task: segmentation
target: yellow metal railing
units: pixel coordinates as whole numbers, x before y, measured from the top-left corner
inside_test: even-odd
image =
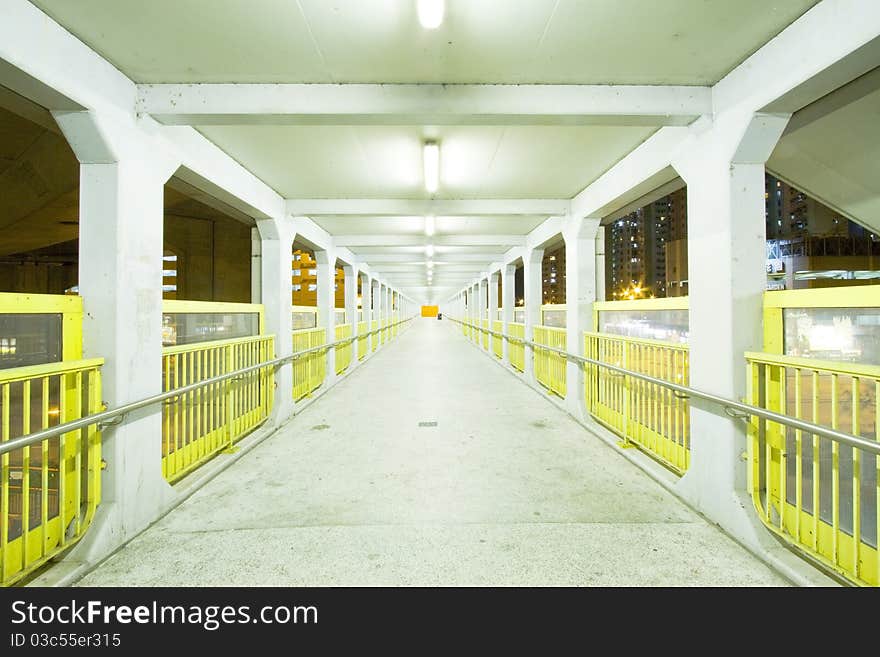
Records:
[[[323,384],[326,374],[326,351],[319,350],[293,360],[293,400],[299,400],[308,395]],[[321,328],[294,331],[292,335],[294,353],[306,350],[326,344],[326,329]]]
[[[380,342],[381,333],[372,333],[372,351],[375,352]],[[379,320],[372,320],[371,325],[371,331],[376,331],[379,327]]]
[[[466,320],[465,321],[461,323],[462,334],[466,337],[469,337],[470,333],[470,327]]]
[[[492,341],[493,353],[499,359],[503,357],[503,338],[499,335],[492,335]],[[502,333],[503,327],[503,321],[492,321],[492,330],[496,333]]]
[[[236,379],[213,385],[167,400],[162,407],[162,473],[169,482],[174,482],[198,467],[267,420],[272,407],[274,391],[274,370],[270,367],[244,374]],[[207,342],[164,348],[162,362],[163,393],[274,358],[274,336],[255,336],[251,337]]]
[[[336,374],[339,374],[349,367],[352,360],[352,342],[335,347],[335,368]],[[338,341],[352,336],[352,324],[343,324],[335,327],[335,339]]]
[[[391,321],[388,317],[383,322],[383,342],[387,343],[390,341],[391,333],[390,329]]]
[[[358,337],[357,342],[358,360],[362,360],[366,357],[368,349],[368,342],[369,338],[366,334],[369,329],[368,326],[368,322],[364,321],[360,321],[358,324]]]
[[[488,331],[490,323],[487,319],[481,320],[481,328],[484,330],[481,332],[482,340],[482,345],[483,349],[488,350],[489,348],[489,335]]]
[[[0,586],[7,586],[26,576],[80,539],[90,524],[100,499],[101,439],[97,427],[92,425],[0,456]],[[91,359],[38,365],[0,370],[0,413],[3,442],[102,411],[100,369],[103,359]]]
[[[552,392],[564,398],[566,394],[566,359],[560,354],[534,347],[534,364],[536,380]],[[543,326],[536,326],[533,328],[534,336],[533,342],[539,345],[543,345],[565,350],[567,346],[566,329]]]
[[[749,486],[755,506],[764,524],[783,539],[854,583],[875,586],[880,585],[880,552],[877,545],[880,532],[880,457],[828,439],[754,417],[749,425]],[[761,353],[747,353],[748,403],[782,414],[856,435],[874,441],[880,440],[877,418],[880,413],[880,367],[843,362],[825,361]]]
[[[508,345],[508,351],[510,363],[513,367],[521,372],[524,372],[525,362],[525,349],[523,344],[518,342],[510,341]],[[508,324],[508,335],[515,338],[525,338],[525,325],[521,323],[514,323],[512,322]]]
[[[666,388],[591,364],[585,364],[585,393],[587,410],[600,422],[622,437],[624,444],[631,442],[677,473],[682,474],[687,470],[690,462],[689,427],[689,403]],[[687,345],[590,332],[585,332],[585,355],[588,358],[681,385],[689,385],[689,351]]]
[[[397,323],[399,320],[399,314],[395,314],[393,318],[394,323],[392,327],[392,337],[397,337],[399,334],[399,329],[400,325]]]

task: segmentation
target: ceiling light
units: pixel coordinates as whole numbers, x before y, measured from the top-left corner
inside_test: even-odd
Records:
[[[425,217],[424,230],[426,236],[433,236],[435,232],[435,217],[430,215]]]
[[[442,23],[444,16],[445,4],[444,0],[417,0],[417,9],[419,20],[423,28],[428,29],[436,29]]]
[[[428,257],[433,257],[434,253],[434,247],[432,244],[428,244],[425,248],[425,252]]]
[[[435,264],[431,261],[428,261],[427,263],[427,267],[429,270],[433,269],[434,265]]]
[[[427,192],[433,194],[438,190],[439,184],[439,166],[440,150],[438,142],[425,142],[423,146],[423,157],[424,181]]]

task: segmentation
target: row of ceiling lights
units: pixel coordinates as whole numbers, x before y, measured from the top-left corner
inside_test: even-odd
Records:
[[[426,191],[430,194],[436,193],[439,188],[440,162],[440,152],[439,143],[432,141],[428,141],[423,144],[423,172]],[[426,29],[436,29],[442,23],[445,11],[445,0],[417,0],[417,7],[420,23]],[[434,262],[430,259],[434,256],[434,247],[430,243],[425,246],[425,252],[428,259],[426,263],[427,271],[427,286],[432,287]],[[424,219],[424,232],[427,237],[432,237],[435,232],[435,218],[427,215]]]

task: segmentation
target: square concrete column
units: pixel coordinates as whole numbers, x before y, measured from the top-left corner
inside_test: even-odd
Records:
[[[534,337],[533,327],[541,324],[542,286],[542,269],[543,249],[526,249],[523,255],[524,271],[524,294],[525,338],[532,341]],[[529,346],[525,347],[525,361],[524,374],[528,382],[535,383],[534,368],[534,358],[533,349]]]
[[[383,286],[379,281],[375,280],[373,282],[373,319],[378,322],[377,329],[381,329],[381,325],[383,317]],[[381,342],[380,337],[380,332],[373,335],[373,348],[376,349]]]
[[[515,302],[515,278],[516,266],[512,264],[504,265],[501,275],[502,297],[502,332],[509,335],[509,325],[513,320],[513,313]],[[505,339],[502,344],[503,348],[503,355],[502,360],[506,365],[510,365],[509,350],[509,343]]]
[[[262,275],[261,246],[262,247],[259,230],[256,226],[251,229],[251,302],[257,304],[262,303],[262,283],[261,279]]]
[[[348,265],[343,266],[345,284],[344,289],[344,296],[346,323],[351,324],[351,334],[354,339],[358,334],[357,284],[359,274],[356,266]],[[357,346],[357,339],[351,343],[351,355],[350,368],[357,366],[358,361]]]
[[[766,282],[765,261],[765,163],[787,122],[787,117],[750,115],[718,118],[712,128],[690,151],[672,163],[688,184],[688,239],[690,327],[690,387],[735,400],[742,399],[747,391],[744,352],[763,349],[762,310]],[[691,466],[679,484],[691,503],[741,540],[754,546],[769,536],[759,524],[746,489],[746,422],[729,417],[721,407],[690,399],[690,430]]]
[[[260,238],[260,301],[264,306],[265,331],[275,336],[275,357],[289,356],[293,353],[291,308],[292,304],[291,276],[292,266],[292,251],[295,234],[291,225],[281,219],[257,220],[257,228]],[[276,426],[286,421],[292,413],[294,408],[291,393],[293,389],[293,366],[291,362],[276,368],[273,422]]]
[[[331,250],[320,250],[316,249],[314,253],[317,264],[317,296],[318,326],[325,328],[326,332],[326,343],[335,342],[335,253]],[[326,353],[326,370],[325,383],[332,383],[335,378],[335,349],[328,349]]]
[[[494,323],[496,321],[498,306],[498,296],[500,280],[500,272],[494,272],[489,275],[488,284],[488,305],[489,327],[493,331]],[[493,339],[490,335],[489,348],[490,352],[494,353],[492,346]]]
[[[595,255],[595,278],[596,284],[595,295],[597,300],[602,301],[606,300],[606,282],[605,259],[605,228],[601,225],[597,227],[594,247]],[[590,324],[587,329],[592,331],[592,324]]]
[[[365,322],[366,330],[368,333],[371,328],[371,323],[373,315],[372,302],[373,304],[373,281],[369,274],[363,273],[361,276],[361,305],[362,317],[361,321]],[[373,343],[373,337],[371,334],[365,344],[366,353],[369,354]]]
[[[488,280],[484,278],[479,281],[479,294],[478,298],[479,308],[479,325],[482,326],[487,321],[488,311]],[[479,333],[479,346],[483,349],[483,343],[484,333]]]
[[[54,115],[80,162],[79,288],[83,301],[83,358],[105,358],[102,370],[102,399],[110,409],[162,393],[162,317],[163,185],[177,168],[179,162],[144,143],[136,132],[86,111]],[[102,457],[106,465],[101,474],[102,498],[93,525],[70,557],[88,562],[100,559],[153,522],[177,496],[162,476],[162,405],[156,404],[128,414],[119,425],[102,428]]]
[[[599,225],[599,218],[571,218],[563,235],[565,243],[566,267],[566,349],[569,353],[584,355],[584,331],[591,329],[593,304],[596,299],[596,259],[595,255],[596,235]],[[584,369],[578,362],[568,361],[566,367],[566,407],[571,414],[580,419],[586,418],[584,391]]]
[[[472,286],[472,299],[471,320],[475,325],[479,325],[479,321],[481,316],[480,312],[481,304],[480,283],[478,282]]]

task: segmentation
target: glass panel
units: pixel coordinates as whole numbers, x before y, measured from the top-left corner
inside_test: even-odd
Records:
[[[514,309],[513,314],[514,317],[513,320],[516,323],[525,323],[525,309]]]
[[[659,340],[678,343],[687,343],[689,334],[689,312],[685,309],[677,310],[635,310],[599,311],[599,332],[637,338]]]
[[[335,325],[341,325],[346,323],[346,315],[345,310],[341,310],[337,309],[335,312]]]
[[[0,318],[0,369],[4,369],[62,361],[62,314],[2,314]]]
[[[301,311],[294,311],[292,314],[292,330],[296,330],[314,328],[317,326],[317,312]]]
[[[184,345],[210,341],[254,336],[259,334],[259,313],[165,313],[163,317],[163,346]]]
[[[543,319],[542,324],[549,327],[562,328],[566,328],[566,310],[562,309],[556,310],[546,310],[542,311]]]
[[[784,351],[786,355],[837,361],[852,361],[867,364],[880,364],[880,308],[790,308],[783,311],[784,330]]]

